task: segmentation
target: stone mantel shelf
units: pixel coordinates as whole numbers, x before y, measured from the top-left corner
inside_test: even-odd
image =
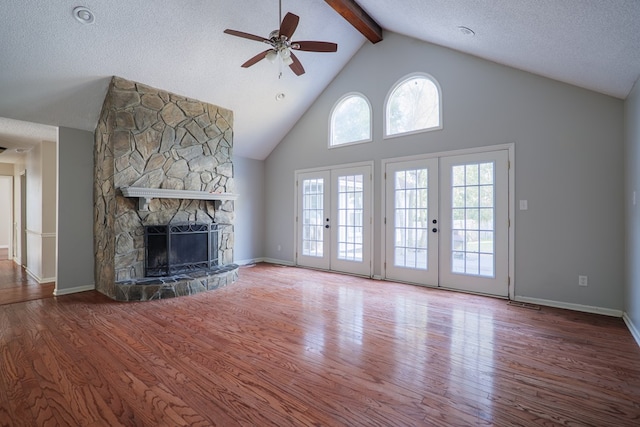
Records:
[[[238,196],[236,194],[228,193],[213,193],[200,191],[188,190],[160,189],[154,188],[132,187],[123,187],[121,190],[124,197],[139,197],[139,211],[149,211],[149,204],[153,198],[193,199],[198,200],[219,200],[223,201],[230,200],[236,200]]]

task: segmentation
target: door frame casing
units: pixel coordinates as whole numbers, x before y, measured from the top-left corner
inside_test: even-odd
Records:
[[[294,170],[294,231],[293,239],[294,257],[294,265],[299,266],[298,261],[298,254],[300,249],[298,246],[300,229],[299,224],[298,212],[299,204],[299,197],[298,178],[300,174],[304,174],[325,171],[331,171],[349,168],[366,167],[370,167],[371,176],[369,181],[371,186],[371,195],[369,204],[370,218],[371,223],[369,240],[367,248],[370,254],[369,273],[365,277],[373,277],[374,241],[374,226],[373,221],[375,217],[374,209],[375,189],[375,174],[374,161],[365,161],[363,162],[349,163],[302,169],[298,169]],[[305,268],[313,268],[311,267],[301,266]],[[352,273],[343,273],[347,275]]]
[[[381,161],[381,171],[379,183],[379,187],[382,193],[380,200],[379,212],[384,213],[379,220],[381,241],[380,265],[382,274],[381,278],[386,280],[386,271],[385,264],[386,256],[385,252],[386,244],[386,231],[385,216],[387,199],[391,196],[387,194],[385,182],[385,172],[388,164],[406,161],[475,154],[502,150],[506,150],[508,154],[509,167],[508,168],[508,216],[509,220],[508,235],[508,282],[508,298],[511,300],[515,299],[515,193],[515,143],[502,144],[470,148],[466,149],[454,150],[383,159]]]

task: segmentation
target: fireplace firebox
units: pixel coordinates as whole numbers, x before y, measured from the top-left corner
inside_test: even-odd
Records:
[[[210,270],[219,265],[218,252],[218,224],[194,223],[158,225],[145,226],[145,277],[160,277],[201,270]]]

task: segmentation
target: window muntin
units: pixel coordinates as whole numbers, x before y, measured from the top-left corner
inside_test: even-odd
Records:
[[[385,137],[390,137],[442,128],[441,121],[441,100],[439,87],[435,79],[425,73],[415,73],[405,77],[394,86],[388,95],[385,107]]]
[[[357,93],[349,93],[344,96],[337,102],[332,110],[330,121],[330,135],[329,148],[333,147],[357,143],[369,142],[372,140],[371,107],[369,101],[364,95]]]

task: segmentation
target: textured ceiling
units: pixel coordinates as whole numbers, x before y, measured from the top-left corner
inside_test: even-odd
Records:
[[[225,27],[264,36],[278,26],[278,2],[274,0],[113,0],[107,1],[88,0],[80,4],[90,8],[96,15],[95,24],[83,25],[74,20],[71,10],[79,4],[77,0],[23,0],[0,2],[0,117],[94,131],[110,76],[115,75],[231,109],[235,115],[234,153],[241,156],[264,159],[362,45],[366,40],[322,0],[283,0],[283,12],[290,11],[300,16],[300,24],[294,38],[338,42],[338,53],[298,53],[307,73],[298,78],[285,67],[280,79],[278,65],[263,61],[248,69],[239,68],[244,61],[267,48],[260,43],[223,34]],[[359,4],[380,23],[384,29],[445,46],[528,71],[621,98],[626,97],[640,72],[640,0],[395,0],[359,0]],[[0,121],[0,139],[12,133],[7,121]],[[475,37],[465,37],[456,29],[464,25],[476,31]],[[276,101],[275,95],[281,92],[287,95],[283,101]]]

